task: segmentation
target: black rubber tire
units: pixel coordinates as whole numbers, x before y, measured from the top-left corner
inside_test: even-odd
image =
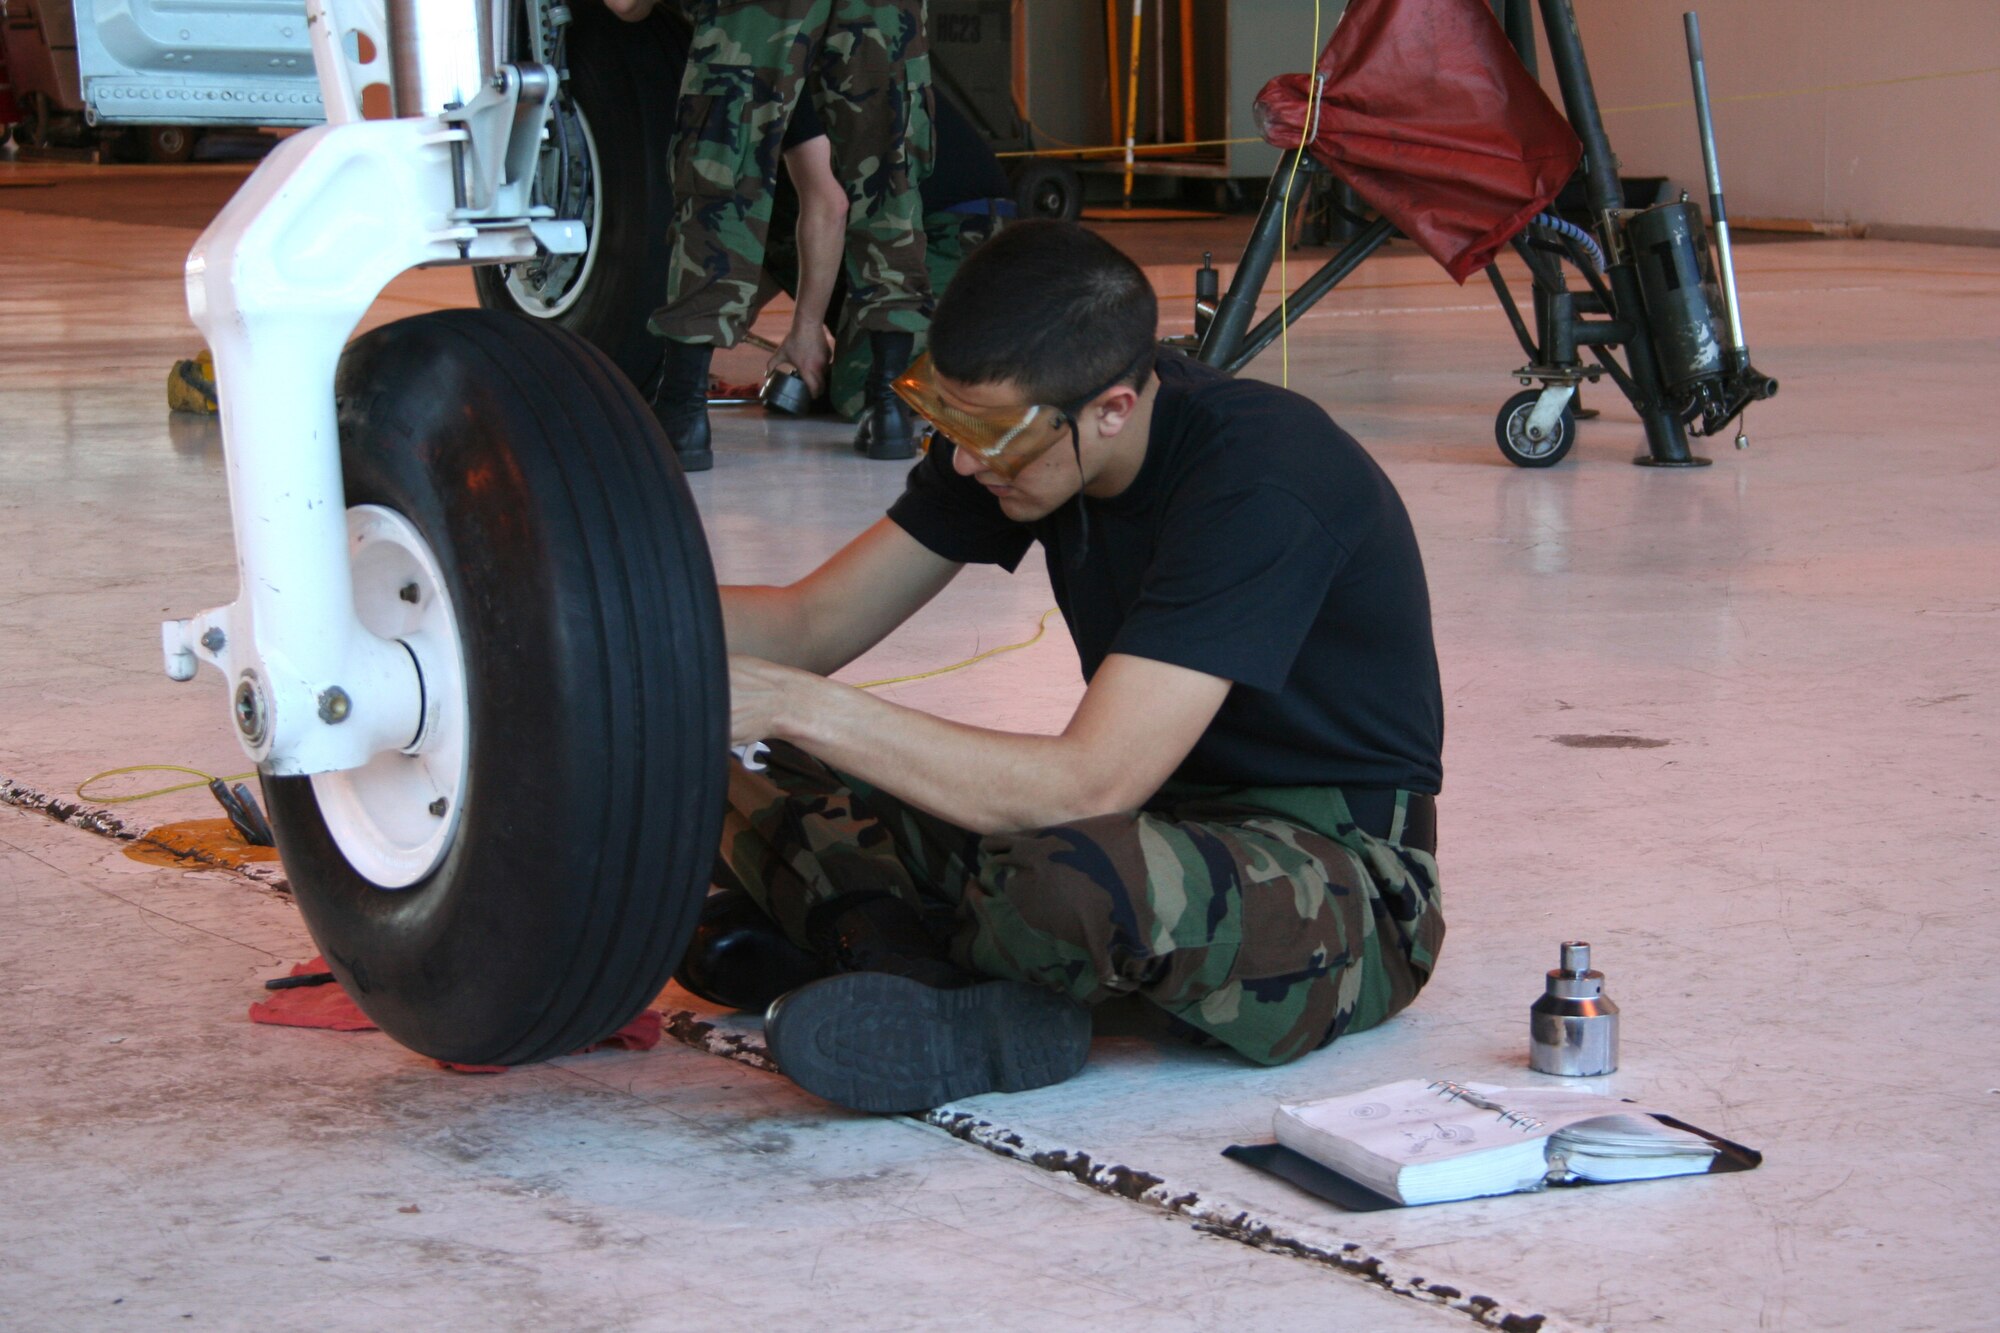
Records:
[[[54,135],[52,129],[53,117],[47,95],[39,92],[26,92],[19,97],[21,120],[13,125],[12,136],[17,148],[40,149],[53,146]]]
[[[392,508],[423,533],[450,588],[465,665],[469,752],[457,834],[436,870],[406,889],[383,890],[354,871],[329,832],[309,778],[265,779],[266,802],[293,894],[329,968],[379,1027],[404,1045],[444,1061],[511,1065],[564,1055],[619,1029],[656,996],[679,961],[704,898],[719,836],[727,754],[727,680],[716,584],[692,499],[650,410],[600,353],[564,331],[495,312],[455,309],[401,320],[356,339],[343,356],[336,386],[347,502]]]
[[[1011,172],[1019,217],[1071,221],[1080,217],[1083,205],[1083,191],[1081,179],[1075,169],[1063,163],[1028,158],[1025,164]]]
[[[1566,404],[1559,420],[1557,438],[1552,446],[1534,447],[1526,441],[1524,431],[1526,422],[1541,394],[1541,389],[1528,389],[1511,396],[1500,409],[1495,422],[1496,442],[1504,456],[1518,467],[1543,468],[1554,466],[1566,456],[1573,446],[1577,434],[1576,420],[1571,406]]]
[[[669,156],[678,90],[691,38],[684,20],[659,10],[643,24],[627,24],[598,4],[573,5],[567,47],[569,74],[565,92],[589,126],[598,153],[602,221],[590,239],[593,255],[582,293],[561,313],[550,316],[515,295],[499,265],[476,268],[473,281],[482,307],[516,312],[569,330],[602,350],[634,384],[644,387],[657,367],[661,348],[646,323],[664,299],[675,198]]]

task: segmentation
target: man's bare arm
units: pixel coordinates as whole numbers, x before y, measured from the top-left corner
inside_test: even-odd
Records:
[[[825,317],[841,268],[850,200],[831,169],[829,141],[823,134],[787,150],[783,158],[800,200],[796,232],[799,276],[794,313],[786,338],[771,358],[767,370],[787,362],[805,379],[808,389],[816,396],[825,384],[829,365]],[[802,100],[811,95],[809,88],[801,93]]]
[[[726,586],[720,590],[728,651],[825,676],[839,669],[868,650],[928,602],[951,581],[962,566],[934,554],[886,517],[873,525],[805,578],[785,587]]]
[[[967,726],[890,703],[860,691],[765,661],[739,657],[731,660],[733,742],[781,738],[921,809],[982,834],[1042,827],[1137,807],[1154,794],[1191,751],[1226,698],[1231,681],[1133,655],[1113,654],[1102,664],[1067,727],[1057,736],[1036,736]]]

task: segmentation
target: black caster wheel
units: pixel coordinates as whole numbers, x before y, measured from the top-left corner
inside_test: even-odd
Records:
[[[1073,221],[1080,216],[1083,204],[1083,190],[1079,174],[1067,164],[1027,158],[1025,165],[1016,169],[1013,175],[1016,204],[1021,218]]]
[[[269,816],[297,904],[330,969],[379,1028],[418,1053],[458,1063],[515,1065],[568,1054],[620,1028],[656,996],[679,961],[705,896],[725,801],[727,678],[716,584],[692,499],[650,410],[602,353],[560,329],[487,310],[449,310],[389,324],[353,342],[335,382],[358,617],[372,632],[404,642],[423,675],[426,723],[408,751],[383,753],[358,770],[264,780]]]
[[[635,385],[643,385],[660,362],[659,342],[646,325],[664,290],[675,207],[669,146],[674,126],[675,98],[658,90],[678,88],[687,59],[689,34],[684,23],[662,12],[637,25],[622,22],[599,5],[574,5],[567,46],[569,75],[561,87],[539,159],[533,201],[553,207],[558,218],[584,222],[588,246],[582,255],[540,254],[527,261],[475,268],[474,283],[480,305],[552,323],[580,336],[606,353]]]
[[[1513,395],[1504,403],[1497,416],[1495,426],[1497,444],[1505,457],[1517,466],[1529,468],[1550,467],[1562,460],[1572,448],[1576,433],[1576,421],[1570,405],[1566,404],[1553,432],[1546,438],[1534,441],[1527,437],[1529,419],[1542,393],[1540,389],[1529,389]]]

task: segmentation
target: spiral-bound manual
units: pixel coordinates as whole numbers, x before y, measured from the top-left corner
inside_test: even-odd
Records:
[[[1612,1183],[1755,1167],[1762,1156],[1644,1105],[1566,1088],[1505,1088],[1487,1084],[1415,1079],[1313,1102],[1281,1105],[1274,1114],[1275,1145],[1229,1149],[1226,1154],[1273,1172],[1350,1208],[1397,1206],[1536,1190],[1552,1185]],[[1359,1193],[1320,1179],[1326,1171],[1361,1189]]]

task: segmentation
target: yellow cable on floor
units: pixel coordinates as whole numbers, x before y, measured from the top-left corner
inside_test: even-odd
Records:
[[[141,764],[105,770],[86,779],[74,788],[77,798],[107,805],[129,803],[183,791],[206,787],[209,782],[217,780],[213,775],[188,767],[169,764]],[[199,781],[183,783],[135,794],[119,796],[92,796],[85,789],[108,777],[147,771],[160,771],[184,773],[195,776]],[[218,779],[225,782],[233,782],[257,776],[254,771]]]
[[[917,673],[861,683],[855,688],[868,689],[931,678],[960,670],[997,655],[1030,647],[1045,635],[1047,619],[1059,609],[1052,606],[1041,615],[1035,634],[1021,642],[999,646],[948,666]]]

